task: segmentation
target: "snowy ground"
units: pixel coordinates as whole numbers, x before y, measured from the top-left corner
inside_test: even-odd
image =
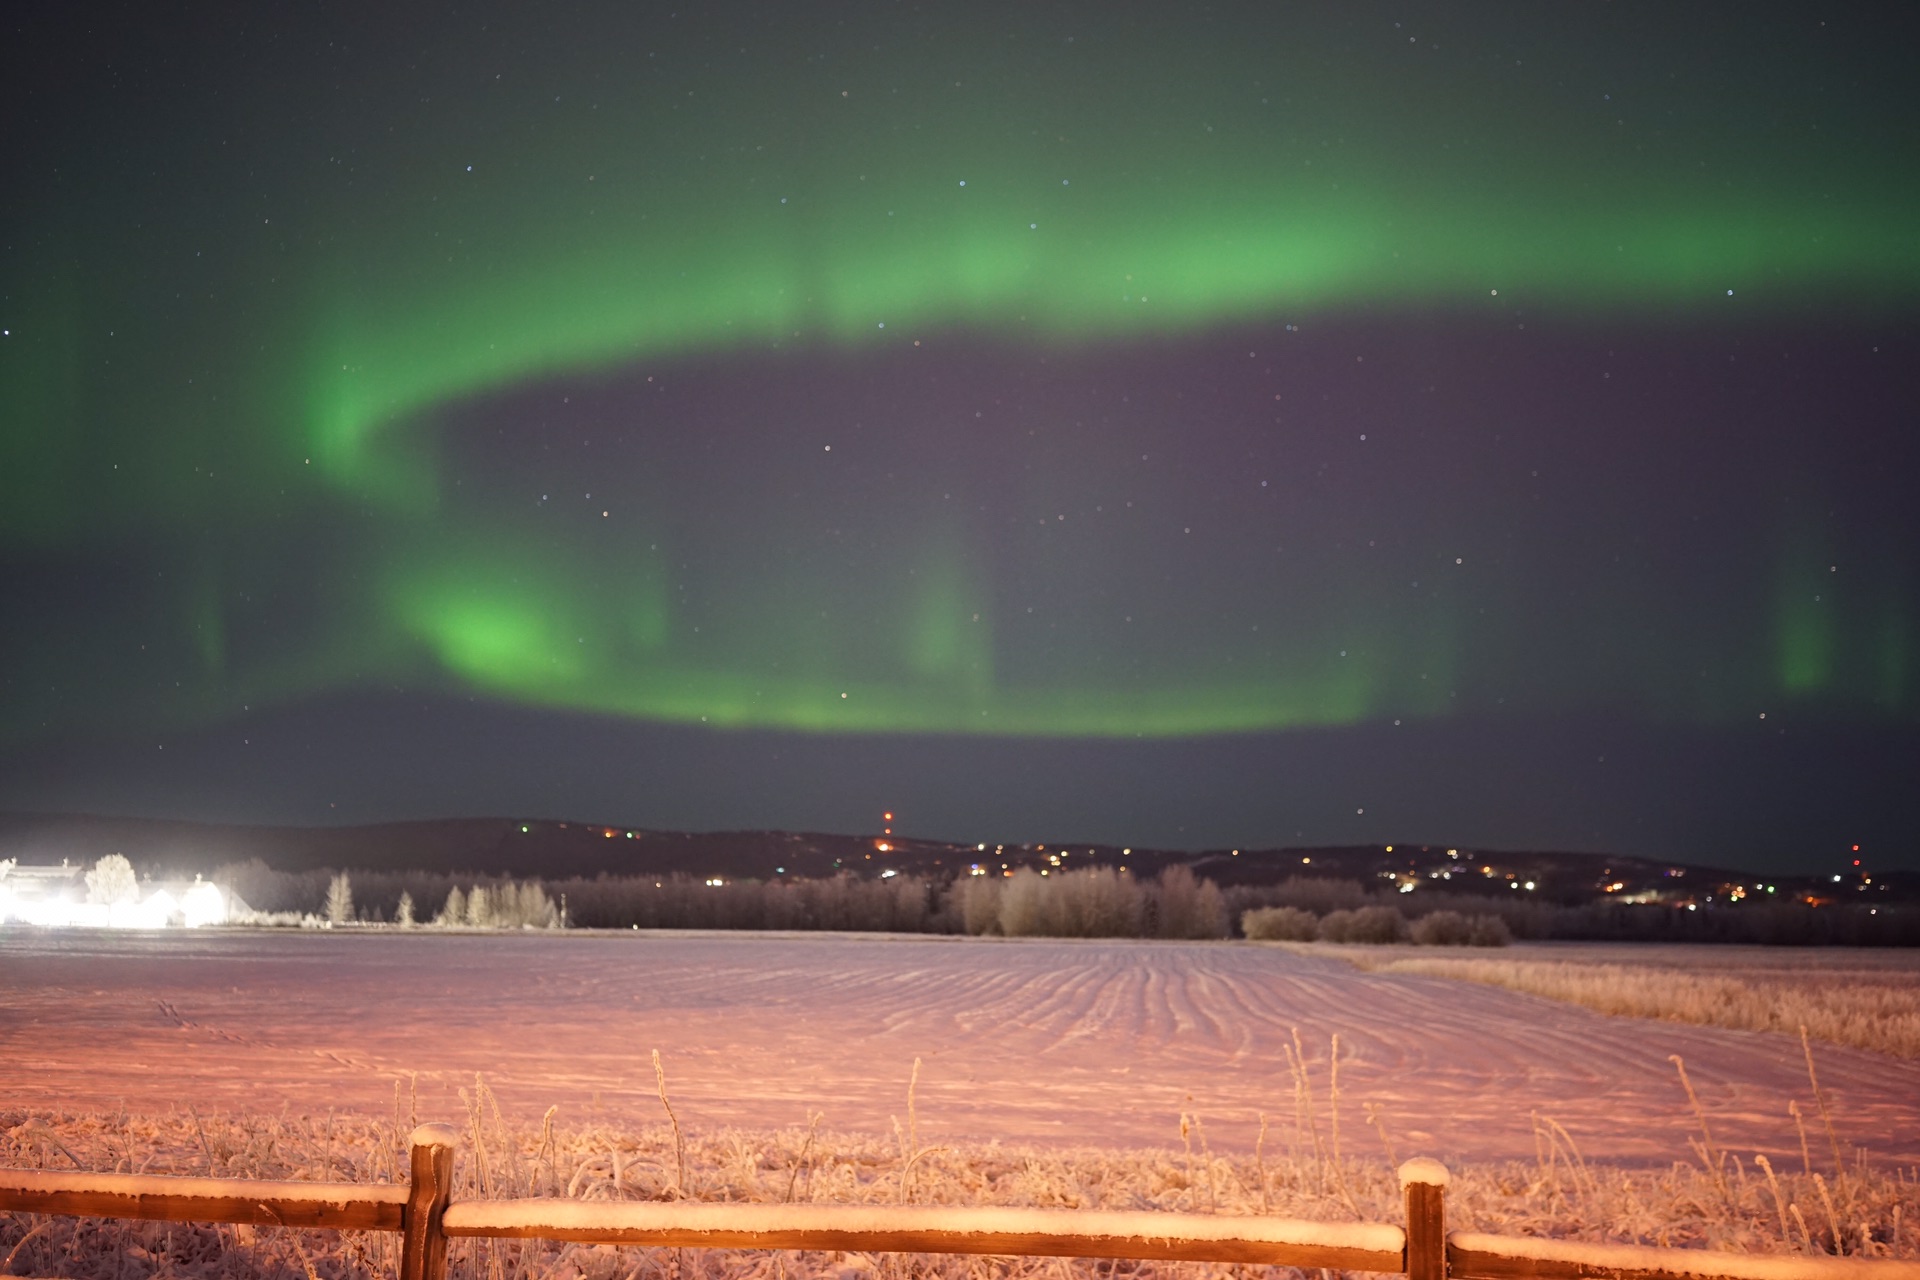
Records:
[[[563,1122],[660,1119],[649,1051],[660,1049],[682,1124],[781,1127],[820,1111],[831,1128],[883,1132],[906,1115],[907,1079],[917,1056],[920,1137],[1133,1146],[1178,1145],[1181,1112],[1199,1115],[1215,1148],[1250,1148],[1263,1110],[1280,1133],[1294,1118],[1295,1086],[1285,1052],[1298,1028],[1324,1124],[1330,1038],[1339,1035],[1339,1131],[1349,1154],[1385,1154],[1366,1107],[1372,1103],[1398,1153],[1460,1161],[1534,1157],[1534,1114],[1564,1124],[1588,1158],[1655,1164],[1692,1159],[1686,1138],[1698,1131],[1668,1055],[1683,1055],[1720,1147],[1800,1161],[1788,1100],[1799,1099],[1816,1151],[1826,1143],[1796,1040],[1786,1036],[1621,1019],[1502,990],[1426,977],[1361,973],[1335,959],[1249,944],[1029,941],[817,935],[473,935],[325,932],[37,933],[0,931],[0,1096],[9,1107],[262,1112],[391,1114],[394,1083],[416,1073],[420,1118],[457,1119],[476,1072],[520,1118],[560,1104]],[[1839,1136],[1886,1162],[1920,1162],[1920,1064],[1830,1046],[1815,1049]]]

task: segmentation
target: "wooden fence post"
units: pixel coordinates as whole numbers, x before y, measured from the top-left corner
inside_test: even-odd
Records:
[[[419,1125],[411,1135],[410,1191],[403,1219],[403,1240],[399,1280],[445,1280],[448,1241],[442,1230],[442,1219],[451,1195],[454,1146],[457,1139],[454,1129],[446,1124],[428,1123]]]
[[[1447,1272],[1444,1191],[1449,1179],[1448,1171],[1440,1162],[1427,1158],[1415,1158],[1404,1162],[1398,1170],[1406,1201],[1406,1273],[1410,1280],[1446,1280]]]

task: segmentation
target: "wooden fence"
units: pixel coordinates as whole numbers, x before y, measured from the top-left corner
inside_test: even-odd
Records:
[[[1502,1280],[1513,1277],[1605,1280],[1920,1280],[1920,1262],[1789,1255],[1767,1256],[1560,1241],[1445,1231],[1446,1169],[1431,1159],[1408,1160],[1399,1170],[1407,1204],[1405,1225],[1168,1213],[974,1208],[616,1202],[545,1198],[451,1202],[455,1130],[444,1124],[425,1124],[411,1135],[409,1185],[277,1182],[141,1175],[109,1175],[0,1169],[0,1212],[396,1232],[403,1236],[399,1280],[446,1280],[448,1240],[465,1237],[537,1239],[618,1245],[1093,1257],[1264,1264],[1402,1274],[1413,1280]]]

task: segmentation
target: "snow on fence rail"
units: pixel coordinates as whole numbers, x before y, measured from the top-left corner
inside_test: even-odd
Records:
[[[399,1232],[403,1236],[399,1280],[445,1280],[449,1238],[525,1238],[621,1245],[1094,1257],[1267,1264],[1403,1274],[1414,1280],[1920,1280],[1920,1262],[1803,1256],[1761,1256],[1455,1232],[1444,1230],[1445,1168],[1434,1160],[1410,1159],[1399,1170],[1406,1197],[1407,1225],[1168,1213],[910,1206],[893,1207],[579,1201],[547,1198],[450,1202],[455,1133],[448,1125],[426,1124],[410,1137],[410,1182],[404,1186],[89,1174],[0,1169],[0,1212]]]

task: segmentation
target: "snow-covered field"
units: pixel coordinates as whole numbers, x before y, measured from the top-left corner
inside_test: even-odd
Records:
[[[661,1117],[649,1051],[661,1051],[676,1111],[685,1126],[803,1127],[816,1110],[833,1129],[882,1133],[906,1113],[908,1078],[917,1057],[920,1138],[1126,1147],[1179,1145],[1182,1113],[1198,1116],[1214,1148],[1250,1150],[1263,1111],[1279,1134],[1295,1117],[1296,1079],[1287,1058],[1297,1028],[1318,1107],[1327,1105],[1331,1040],[1339,1036],[1339,1129],[1349,1155],[1429,1154],[1451,1162],[1535,1157],[1535,1116],[1563,1124],[1588,1159],[1654,1164],[1693,1159],[1687,1136],[1699,1132],[1669,1055],[1682,1055],[1720,1147],[1799,1165],[1801,1145],[1787,1106],[1798,1099],[1817,1151],[1826,1145],[1798,1041],[1786,1035],[1615,1018],[1507,990],[1416,975],[1362,972],[1336,959],[1254,944],[982,940],[915,937],[262,932],[0,933],[0,1097],[12,1108],[262,1113],[391,1115],[396,1079],[417,1092],[420,1118],[460,1118],[458,1091],[480,1073],[511,1115],[533,1123],[554,1103],[565,1123],[652,1123]],[[1920,1062],[1816,1045],[1820,1078],[1840,1136],[1879,1163],[1920,1162]]]

